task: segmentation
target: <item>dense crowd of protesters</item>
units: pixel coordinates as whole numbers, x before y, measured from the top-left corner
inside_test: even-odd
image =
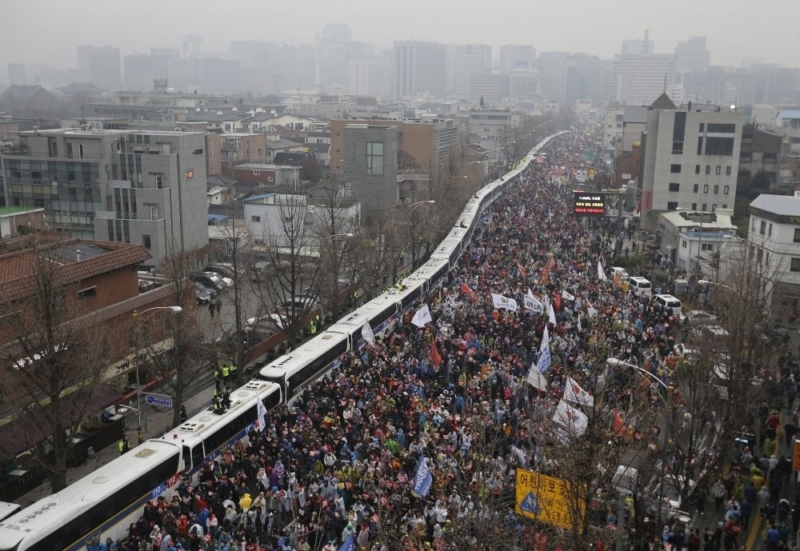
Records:
[[[291,405],[268,413],[265,431],[254,431],[201,469],[198,485],[182,479],[173,497],[150,502],[123,542],[90,543],[90,551],[109,549],[262,550],[468,550],[487,537],[514,534],[522,549],[549,550],[548,530],[518,518],[507,506],[514,501],[515,467],[556,473],[558,457],[552,457],[542,444],[551,437],[553,411],[570,378],[591,393],[604,392],[603,420],[621,438],[648,438],[658,445],[658,436],[650,431],[659,412],[659,389],[628,369],[596,369],[609,356],[639,366],[667,385],[673,380],[679,359],[674,349],[677,321],[669,310],[598,273],[598,262],[607,267],[621,232],[612,231],[609,224],[571,216],[571,175],[581,138],[571,135],[549,147],[551,155],[521,178],[494,206],[446,283],[427,298],[433,320],[422,328],[411,323],[412,311],[382,340],[346,356],[326,379],[316,382]],[[707,533],[706,550],[731,549],[746,518],[743,484],[732,476],[705,492],[715,500],[715,511],[725,515],[719,534]],[[701,535],[690,528],[653,526],[647,542],[699,549]],[[528,371],[540,364],[540,346],[546,326],[550,336],[550,368],[544,373],[549,387],[539,390],[528,383]],[[425,497],[410,492],[420,456],[426,457],[434,485]],[[522,309],[528,291],[540,301],[553,303],[557,323],[550,323],[546,309]],[[617,525],[616,506],[601,505],[591,520],[602,525]],[[491,292],[517,300],[517,310],[492,308]],[[682,459],[680,446],[668,441],[667,458],[673,469]],[[685,416],[679,389],[675,397],[677,420]]]

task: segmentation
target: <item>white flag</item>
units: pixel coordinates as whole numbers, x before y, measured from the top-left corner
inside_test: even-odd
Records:
[[[527,380],[529,384],[538,389],[543,391],[547,391],[548,384],[544,376],[539,369],[535,363],[531,365]]]
[[[589,301],[587,299],[588,309],[587,307],[587,312],[590,318],[596,316],[598,312],[597,311]]]
[[[584,434],[588,425],[588,418],[584,413],[568,404],[564,400],[560,400],[557,406],[553,421],[558,424],[566,428],[571,436],[578,437]]]
[[[562,298],[569,301],[574,301],[576,297],[565,290],[562,290]]]
[[[557,322],[554,310],[552,304],[548,303],[547,306],[547,310],[549,321],[552,325],[557,325]]]
[[[432,321],[432,317],[428,305],[426,304],[417,311],[414,316],[412,320],[412,324],[416,326],[421,328]]]
[[[598,277],[601,281],[605,281],[608,280],[601,262],[599,261],[598,260],[597,269],[598,273]]]
[[[362,328],[362,336],[367,343],[371,346],[375,346],[375,336],[369,322],[367,321]]]
[[[582,331],[581,318],[580,313],[577,318],[577,328],[580,333]]]
[[[524,297],[524,305],[525,309],[530,310],[537,313],[544,313],[544,307],[543,303],[535,298],[529,288],[527,293]]]
[[[514,299],[508,298],[498,294],[492,293],[493,305],[495,309],[506,309],[516,313],[518,307],[517,303]]]
[[[593,396],[579,386],[577,382],[570,377],[568,377],[564,393],[564,400],[590,408],[594,407],[594,400]]]
[[[256,430],[260,432],[265,429],[265,419],[267,412],[266,408],[263,403],[262,399],[257,399],[257,423]]]

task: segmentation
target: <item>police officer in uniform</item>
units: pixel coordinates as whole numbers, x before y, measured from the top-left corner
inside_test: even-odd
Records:
[[[217,366],[214,371],[214,375],[215,383],[216,390],[220,390],[221,383],[222,379],[222,375],[219,366]]]
[[[237,367],[235,363],[231,363],[228,367],[229,371],[229,379],[233,381],[237,380],[236,379],[237,371]]]
[[[231,392],[230,386],[226,385],[222,392],[222,396],[221,400],[224,408],[226,409],[230,408],[231,404],[231,400],[230,396]]]
[[[227,364],[223,364],[221,368],[222,379],[226,382],[229,380],[229,369]]]

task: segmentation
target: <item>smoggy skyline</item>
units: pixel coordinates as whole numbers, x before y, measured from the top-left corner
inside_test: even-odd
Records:
[[[308,0],[300,4],[269,2],[247,2],[224,4],[202,0],[139,1],[135,5],[96,0],[66,3],[49,0],[27,0],[23,2],[3,2],[1,10],[5,24],[0,40],[0,67],[10,62],[46,64],[64,68],[77,66],[77,47],[83,45],[109,45],[121,48],[123,54],[148,51],[152,47],[180,48],[182,35],[202,34],[204,52],[226,53],[230,41],[241,40],[311,44],[327,23],[346,23],[352,30],[353,40],[374,43],[378,48],[391,46],[393,41],[413,39],[448,43],[480,43],[492,45],[495,59],[502,44],[531,44],[539,51],[585,52],[607,59],[620,52],[622,40],[641,38],[647,28],[657,53],[672,53],[677,42],[693,36],[707,36],[712,65],[739,66],[743,60],[757,60],[789,67],[800,67],[800,2],[785,0],[766,4],[763,11],[747,0],[707,1],[678,0],[666,3],[617,0],[613,3],[579,0],[522,3],[514,0],[496,0],[492,2],[407,0],[394,5],[382,0],[372,2]]]

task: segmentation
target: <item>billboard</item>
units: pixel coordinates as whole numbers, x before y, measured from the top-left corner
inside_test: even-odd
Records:
[[[536,472],[518,468],[516,472],[516,501],[515,510],[516,514],[555,526],[571,530],[574,526],[572,515],[569,505],[570,500],[579,501],[575,495],[569,496],[567,492],[568,483],[561,479],[544,475]],[[579,525],[583,519],[577,519]]]
[[[606,194],[598,192],[574,191],[573,214],[577,216],[604,216],[606,213]]]

